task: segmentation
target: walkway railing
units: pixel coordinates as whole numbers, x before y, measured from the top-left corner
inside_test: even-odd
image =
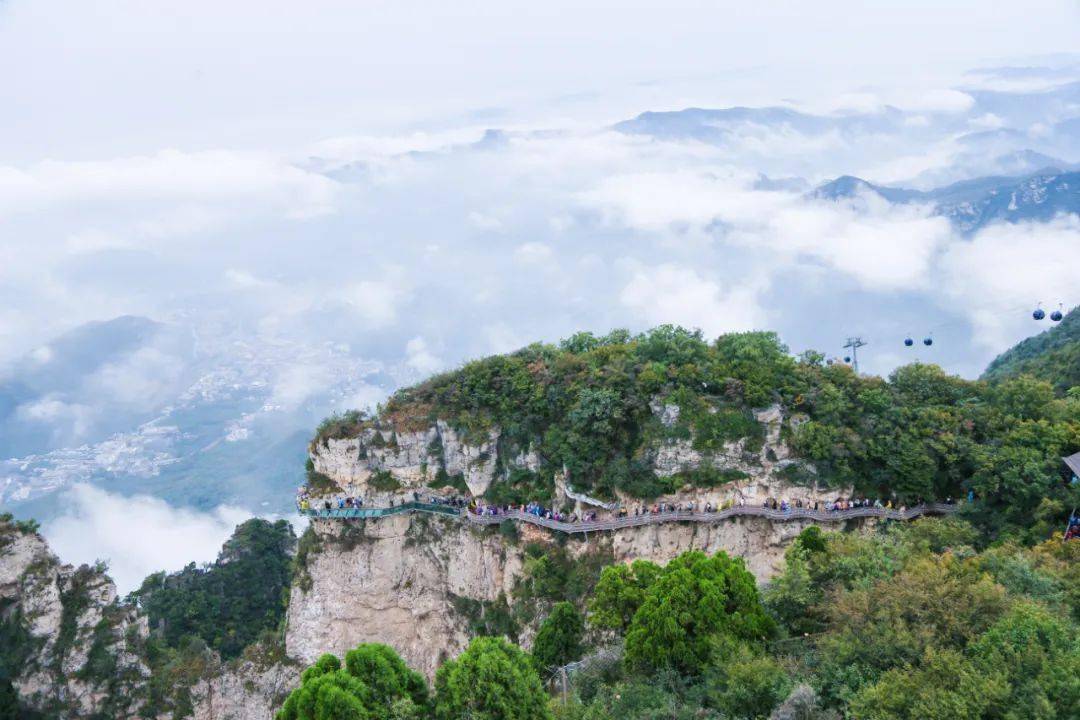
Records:
[[[375,518],[411,512],[423,512],[453,517],[480,526],[499,524],[508,519],[531,524],[566,533],[584,533],[674,522],[714,523],[733,517],[760,517],[779,522],[802,519],[823,522],[838,522],[858,518],[874,517],[897,520],[911,520],[924,515],[950,514],[958,510],[957,504],[929,503],[902,510],[877,507],[860,507],[843,510],[817,510],[806,508],[791,508],[784,510],[753,506],[738,506],[712,512],[673,511],[618,517],[603,520],[570,522],[546,518],[518,510],[500,511],[496,515],[476,514],[454,506],[417,502],[407,502],[390,508],[341,508],[300,510],[301,514],[316,518],[340,519],[359,518]]]

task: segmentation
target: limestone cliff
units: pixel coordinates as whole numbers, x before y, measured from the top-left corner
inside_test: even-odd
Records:
[[[668,523],[571,538],[529,525],[516,530],[519,536],[506,537],[497,527],[479,528],[455,519],[420,515],[398,515],[376,520],[358,521],[314,520],[305,555],[302,581],[294,583],[289,606],[286,648],[289,655],[309,663],[326,651],[340,655],[360,642],[382,642],[391,645],[414,667],[431,677],[440,663],[459,652],[467,645],[477,613],[506,611],[521,599],[520,584],[529,579],[529,562],[522,548],[529,542],[581,562],[590,557],[605,563],[647,559],[663,564],[685,550],[696,549],[711,553],[721,550],[743,558],[757,578],[764,580],[776,572],[786,545],[808,522],[773,523],[759,518],[738,518],[715,524]],[[517,610],[521,624],[518,640],[527,647],[539,619],[534,613],[540,607],[527,605]]]
[[[400,515],[349,526],[333,521],[313,521],[315,546],[304,559],[304,581],[294,583],[288,609],[287,653],[309,663],[325,651],[340,654],[364,641],[386,642],[400,652],[412,666],[430,676],[442,661],[462,650],[469,640],[469,623],[460,610],[461,599],[490,603],[510,595],[522,568],[521,549],[504,542],[498,533],[471,528],[457,521],[423,516]]]
[[[187,658],[179,676],[162,675],[155,690],[148,650],[149,630],[145,616],[135,607],[122,601],[103,567],[65,565],[51,552],[43,538],[32,529],[0,517],[0,637],[4,638],[3,657],[22,711],[38,713],[45,718],[102,718],[121,719],[151,716],[164,720],[189,716],[197,720],[268,720],[298,680],[299,668],[279,653],[260,657],[259,646],[250,647],[241,661],[224,663],[212,652],[203,651]]]
[[[533,445],[523,448],[506,440],[497,426],[471,444],[445,421],[436,419],[423,429],[395,425],[393,418],[377,418],[350,438],[318,437],[309,448],[313,469],[332,480],[345,494],[363,497],[371,504],[382,505],[394,496],[416,490],[426,492],[442,478],[460,476],[472,497],[481,497],[499,477],[515,467],[541,473],[545,466]],[[692,500],[714,504],[742,500],[756,503],[767,497],[814,500],[825,496],[813,481],[815,471],[812,465],[795,459],[783,436],[784,427],[795,428],[805,419],[799,415],[786,418],[778,404],[752,413],[761,428],[761,441],[754,444],[749,437],[725,443],[712,452],[696,448],[693,436],[679,434],[680,406],[655,400],[650,407],[659,430],[642,451],[653,471],[659,478],[672,478],[680,474],[705,468],[728,473],[732,480],[718,486],[696,487],[688,482],[673,493],[658,497],[659,501],[679,502]],[[564,471],[550,469],[558,503],[568,501],[564,489],[574,481]],[[793,465],[810,481],[795,485],[788,481],[783,471]],[[620,492],[617,502],[630,505],[638,501]],[[387,489],[385,479],[392,479],[393,489]]]
[[[62,565],[37,533],[20,529],[4,521],[0,525],[0,615],[5,637],[11,640],[12,667],[18,668],[11,681],[24,706],[34,711],[71,718],[132,716],[141,706],[140,692],[150,673],[141,655],[141,645],[147,634],[146,620],[118,600],[115,587],[99,567]]]

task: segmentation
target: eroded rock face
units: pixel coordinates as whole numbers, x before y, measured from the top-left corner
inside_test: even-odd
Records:
[[[415,490],[427,494],[441,468],[450,476],[461,475],[473,496],[482,496],[496,477],[500,449],[508,466],[538,471],[543,465],[535,448],[500,448],[500,431],[494,427],[484,439],[471,444],[444,421],[439,420],[426,430],[413,432],[368,428],[352,439],[329,439],[313,443],[310,452],[315,470],[334,480],[346,494],[364,498],[371,505],[386,505],[393,496],[409,495]],[[710,502],[715,505],[727,502],[760,502],[769,497],[815,501],[850,494],[843,490],[828,492],[814,486],[796,486],[786,482],[779,471],[796,462],[812,477],[814,466],[791,458],[792,452],[782,438],[783,424],[795,425],[800,418],[785,419],[779,404],[754,412],[756,420],[764,426],[761,448],[749,449],[747,439],[726,443],[720,451],[706,454],[694,448],[692,439],[676,438],[660,440],[644,451],[658,477],[670,477],[680,472],[708,468],[739,473],[744,477],[714,488],[687,488],[658,500],[664,502]],[[656,400],[649,406],[662,427],[672,428],[679,422],[680,407]],[[402,487],[396,492],[374,490],[369,481],[373,473],[389,472]],[[574,480],[552,469],[558,499],[566,500],[565,488]],[[619,500],[628,507],[640,502],[629,496]]]
[[[371,488],[369,482],[371,476],[378,471],[388,471],[406,490],[426,487],[442,468],[448,475],[461,475],[473,495],[482,495],[495,477],[500,432],[497,428],[490,431],[486,439],[476,444],[470,444],[445,422],[440,420],[426,430],[418,432],[401,432],[371,428],[363,430],[357,438],[329,439],[314,444],[309,450],[314,469],[335,481],[349,494],[370,498],[373,503],[388,498],[393,494]],[[512,461],[523,467],[535,468],[539,461],[534,452],[527,450],[518,453]]]
[[[119,603],[114,584],[101,570],[85,566],[78,568],[61,564],[37,533],[17,531],[8,525],[0,542],[0,610],[4,622],[17,629],[17,647],[8,649],[18,655],[20,671],[12,683],[24,706],[40,712],[67,718],[134,716],[141,705],[141,690],[150,674],[140,655],[141,645],[148,633],[146,622],[132,607]]]
[[[193,704],[192,720],[267,720],[273,717],[288,695],[299,683],[300,674],[303,668],[294,662],[263,664],[247,661],[224,669],[212,677],[201,681],[192,688]]]
[[[722,550],[733,556],[741,557],[760,583],[767,581],[781,569],[785,549],[792,539],[813,522],[799,520],[777,523],[754,517],[737,517],[717,523],[670,523],[623,529],[612,533],[612,546],[616,562],[631,562],[636,559],[647,559],[662,565],[684,552],[697,549],[711,555]]]
[[[150,634],[146,619],[135,607],[119,601],[114,583],[97,567],[62,565],[39,534],[15,529],[11,523],[0,524],[0,619],[7,625],[16,646],[4,649],[17,657],[21,670],[11,683],[24,708],[64,720],[86,718],[135,719],[154,712],[147,704],[151,671],[145,660],[145,644]],[[189,716],[197,720],[264,720],[271,719],[289,691],[299,683],[300,666],[279,656],[264,662],[248,660],[223,664],[213,652],[207,655],[203,678],[191,686]],[[171,709],[159,715],[159,720],[174,720]]]
[[[361,642],[384,642],[395,648],[411,666],[431,677],[441,661],[460,652],[469,641],[468,622],[459,609],[462,598],[475,601],[495,601],[509,593],[521,571],[522,555],[516,547],[505,544],[497,533],[469,528],[458,521],[404,514],[350,526],[348,534],[342,537],[343,523],[317,520],[313,523],[320,547],[308,560],[309,589],[294,583],[289,608],[286,648],[289,655],[310,663],[326,651],[341,655]]]
[[[308,557],[308,585],[294,584],[289,607],[286,647],[288,654],[308,664],[327,651],[340,656],[361,642],[383,642],[395,648],[410,665],[430,677],[444,660],[461,652],[469,641],[469,619],[461,609],[462,599],[492,603],[506,603],[524,572],[522,546],[528,542],[555,543],[551,531],[523,524],[518,543],[509,543],[493,529],[478,529],[455,519],[420,515],[399,515],[365,522],[342,535],[343,522],[331,520],[314,520],[319,549]],[[571,558],[599,552],[619,563],[643,558],[662,564],[692,548],[712,554],[721,550],[745,559],[748,568],[762,583],[779,571],[786,545],[810,522],[773,523],[760,518],[745,517],[714,523],[666,523],[566,539],[566,548]],[[527,646],[536,627],[527,625],[518,639]]]

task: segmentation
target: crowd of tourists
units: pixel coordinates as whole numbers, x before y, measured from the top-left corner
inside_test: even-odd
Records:
[[[583,512],[580,516],[575,512],[566,513],[552,508],[548,508],[536,502],[526,504],[518,505],[507,505],[473,504],[469,506],[469,511],[476,515],[489,516],[508,515],[517,512],[555,521],[572,523],[580,521],[590,522],[597,520],[598,514],[595,510]]]
[[[535,502],[518,505],[505,504],[501,505],[480,502],[460,496],[448,497],[432,494],[424,498],[419,491],[412,491],[412,502],[446,506],[464,510],[474,515],[490,517],[520,513],[558,522],[595,522],[598,518],[598,511],[566,512]],[[896,509],[902,512],[908,509],[904,504],[894,505],[892,500],[861,498],[840,498],[825,501],[768,497],[762,501],[761,508],[788,513],[798,510],[837,512],[861,508]],[[741,497],[716,503],[704,502],[639,504],[631,509],[621,505],[610,511],[612,519],[679,513],[714,513],[737,507],[747,507],[747,499]],[[363,498],[352,496],[316,499],[314,507],[307,486],[302,486],[297,493],[297,506],[303,513],[315,509],[363,509],[365,505]],[[1080,537],[1080,518],[1073,518],[1068,528],[1065,538]],[[406,504],[406,500],[391,498],[388,502],[391,509],[397,503]],[[954,501],[950,496],[945,502],[951,505]]]

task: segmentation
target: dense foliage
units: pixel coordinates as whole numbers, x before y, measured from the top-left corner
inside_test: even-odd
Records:
[[[346,654],[344,668],[337,657],[327,653],[302,673],[300,686],[290,693],[275,720],[417,720],[427,716],[429,709],[428,689],[424,678],[406,666],[393,649],[381,644],[363,644]]]
[[[722,552],[710,557],[699,551],[690,551],[681,555],[654,573],[652,582],[645,588],[640,606],[635,611],[626,632],[626,665],[644,673],[673,670],[684,676],[696,676],[715,661],[718,650],[732,643],[762,641],[774,632],[774,622],[763,611],[754,577],[745,568],[741,559],[733,559]]]
[[[574,486],[608,498],[618,490],[637,497],[653,497],[683,485],[712,486],[735,478],[722,473],[686,471],[671,478],[657,478],[648,459],[649,448],[670,439],[685,439],[705,455],[719,451],[726,443],[744,438],[749,449],[761,442],[762,428],[750,410],[779,402],[790,421],[784,435],[805,462],[786,467],[788,480],[856,488],[858,493],[910,504],[920,499],[962,497],[973,491],[984,511],[983,526],[1020,526],[1033,516],[1059,523],[1071,502],[1059,457],[1080,450],[1080,393],[1066,364],[1054,359],[1033,367],[1040,376],[1021,375],[990,383],[949,376],[935,365],[915,364],[898,368],[888,379],[856,375],[847,365],[826,363],[820,353],[807,352],[795,359],[771,332],[727,334],[710,343],[698,333],[664,325],[638,336],[620,330],[602,338],[583,332],[555,345],[534,344],[512,354],[482,359],[393,394],[376,419],[356,415],[328,421],[326,432],[342,433],[381,423],[401,429],[426,427],[438,416],[478,439],[495,425],[503,429],[498,458],[503,467],[487,494],[498,503],[550,497],[551,470],[566,468]],[[530,445],[539,452],[543,466],[538,474],[511,468],[508,458]],[[1079,323],[1075,312],[1055,330],[1055,337],[1067,337]],[[675,404],[680,410],[672,422],[662,423],[654,409]]]
[[[1027,374],[1051,381],[1058,393],[1064,393],[1073,387],[1080,386],[1080,308],[1073,308],[1059,324],[1038,335],[1024,340],[992,361],[984,374],[984,379],[995,380]]]
[[[965,520],[950,517],[891,526],[871,535],[806,529],[788,549],[784,569],[766,588],[763,599],[747,598],[744,607],[729,614],[728,628],[766,614],[776,633],[766,640],[691,621],[697,612],[677,599],[654,616],[659,628],[646,649],[648,656],[669,657],[667,663],[639,663],[632,638],[637,619],[651,611],[647,596],[668,587],[662,576],[688,575],[703,583],[714,575],[705,560],[731,561],[688,553],[661,569],[644,563],[606,568],[590,602],[589,624],[610,641],[625,638],[623,663],[594,668],[574,677],[570,703],[554,705],[557,716],[566,720],[643,720],[647,718],[779,718],[886,720],[1073,720],[1080,707],[1080,542],[1061,543],[1060,536],[1029,548],[1008,537],[981,551],[974,547],[983,535]],[[688,640],[678,653],[666,653],[674,627],[686,627]],[[709,649],[698,656],[694,647]]]
[[[540,626],[533,643],[532,654],[538,665],[542,669],[565,665],[580,658],[583,651],[583,641],[585,625],[583,616],[571,602],[563,601],[554,605],[551,612]]]
[[[436,675],[435,717],[439,720],[547,720],[551,717],[547,697],[533,663],[521,649],[500,638],[482,637],[473,640],[463,654],[441,665]]]
[[[261,519],[252,519],[238,526],[231,537],[224,545],[215,563],[199,568],[193,563],[176,573],[157,573],[149,576],[131,596],[147,614],[151,627],[168,647],[178,647],[184,637],[198,637],[225,658],[235,658],[264,631],[276,628],[283,617],[291,573],[291,553],[296,541],[291,525],[285,520],[271,522]]]

